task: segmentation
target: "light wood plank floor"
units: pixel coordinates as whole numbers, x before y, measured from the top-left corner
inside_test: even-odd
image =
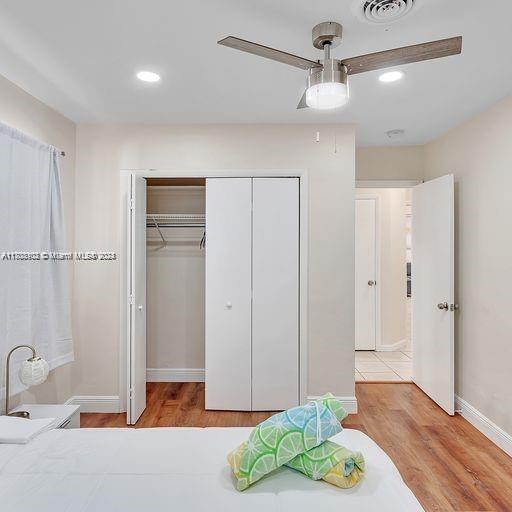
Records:
[[[365,432],[385,450],[397,466],[406,482],[427,511],[512,511],[512,459],[498,448],[460,416],[451,417],[446,414],[413,384],[361,384],[355,385],[360,411],[357,415],[350,415],[343,423],[346,428],[354,428]],[[204,383],[147,383],[148,407],[135,427],[188,426],[254,426],[272,413],[256,413],[204,411]],[[126,427],[124,414],[85,414],[81,415],[81,427]]]

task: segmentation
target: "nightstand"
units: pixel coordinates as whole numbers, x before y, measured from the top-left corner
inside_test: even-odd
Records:
[[[30,413],[30,419],[50,418],[55,418],[54,428],[62,428],[67,429],[76,428],[80,428],[80,406],[76,405],[63,405],[57,404],[53,405],[35,404],[21,404],[12,411],[24,410]]]

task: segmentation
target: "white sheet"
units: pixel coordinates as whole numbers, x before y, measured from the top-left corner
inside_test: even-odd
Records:
[[[24,444],[28,442],[43,431],[50,428],[55,419],[53,418],[29,419],[2,415],[0,418],[0,443],[20,444]]]
[[[357,512],[418,512],[423,510],[388,456],[368,437],[359,431],[346,429],[332,439],[350,449],[363,451],[367,462],[367,474],[359,486],[349,490],[342,490],[324,482],[314,482],[288,468],[282,468],[242,493],[235,491],[226,458],[227,452],[247,438],[251,428],[219,428],[197,429],[160,428],[155,429],[61,429],[44,433],[26,445],[0,445],[0,508],[6,512],[165,512],[175,511],[184,512],[278,512],[330,512],[343,510]]]

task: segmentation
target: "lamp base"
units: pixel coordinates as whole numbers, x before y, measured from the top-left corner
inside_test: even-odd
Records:
[[[29,419],[30,417],[30,413],[26,411],[15,411],[17,412],[12,412],[7,414],[7,416],[15,417],[19,417]]]

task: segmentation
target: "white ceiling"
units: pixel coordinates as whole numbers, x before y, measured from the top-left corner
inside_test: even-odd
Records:
[[[140,0],[0,0],[0,73],[75,122],[195,123],[356,123],[358,127],[358,146],[417,144],[430,140],[512,92],[511,39],[512,0],[417,0],[418,6],[409,15],[388,26],[366,24],[354,16],[353,5],[361,0]],[[304,87],[306,72],[217,45],[216,41],[226,35],[238,36],[311,58],[321,58],[321,53],[312,47],[310,31],[313,25],[328,19],[344,24],[344,41],[332,54],[340,58],[463,34],[463,55],[403,66],[405,77],[400,83],[382,84],[377,81],[378,71],[350,77],[350,105],[332,113],[295,109]],[[143,84],[133,76],[143,68],[161,73],[162,79],[159,84]],[[407,130],[403,138],[391,142],[384,132],[399,128]]]

